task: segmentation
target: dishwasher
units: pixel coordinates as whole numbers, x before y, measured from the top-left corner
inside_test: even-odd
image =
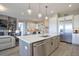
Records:
[[[46,54],[45,47],[47,46],[45,46],[47,42],[45,41],[39,41],[41,42],[37,42],[33,44],[33,56],[46,56]]]

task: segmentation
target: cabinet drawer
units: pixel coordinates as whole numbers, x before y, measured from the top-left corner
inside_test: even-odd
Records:
[[[46,42],[45,49],[47,57],[49,54],[50,56],[51,51],[52,53],[51,44],[51,39],[46,40],[47,44]]]
[[[33,43],[33,46],[39,45],[44,43],[44,41],[38,41],[40,42]]]

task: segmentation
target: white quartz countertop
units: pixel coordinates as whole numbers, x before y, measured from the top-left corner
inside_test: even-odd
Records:
[[[43,40],[56,36],[57,36],[57,34],[53,34],[48,36],[49,37],[40,37],[42,36],[49,35],[47,34],[42,35],[44,34],[34,34],[32,35],[20,36],[16,36],[20,39],[18,40],[22,40],[29,43],[32,43]]]
[[[13,36],[5,35],[4,36],[0,36],[0,38],[7,37],[11,37]]]

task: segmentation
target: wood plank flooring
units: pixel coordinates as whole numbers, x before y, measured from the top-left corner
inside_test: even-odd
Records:
[[[74,45],[66,43],[60,42],[60,44],[59,48],[52,53],[51,56],[79,56],[79,45]]]
[[[19,46],[18,46],[8,49],[0,51],[0,56],[19,56]]]
[[[50,55],[53,56],[79,56],[79,45],[74,45],[66,43],[60,42],[59,48],[58,48]],[[0,51],[0,56],[20,56],[19,53],[19,46],[15,46],[17,47],[11,48],[6,50]]]

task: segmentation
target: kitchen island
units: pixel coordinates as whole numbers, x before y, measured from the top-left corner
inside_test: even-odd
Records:
[[[59,36],[56,34],[49,35],[47,34],[36,34],[38,35],[33,35],[21,36],[17,36],[19,39],[19,43],[20,55],[25,56],[47,56],[51,54],[55,49],[56,51],[57,46],[58,48],[59,42]]]

